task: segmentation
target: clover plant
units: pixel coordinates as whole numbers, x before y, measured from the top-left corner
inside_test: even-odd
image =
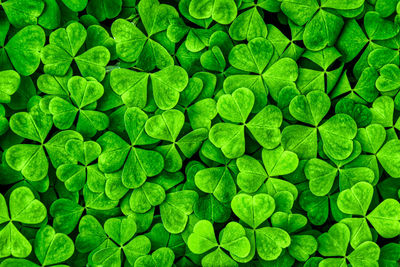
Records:
[[[0,0],[0,267],[78,266],[173,267],[306,266],[398,267],[400,258],[400,0],[82,0]]]

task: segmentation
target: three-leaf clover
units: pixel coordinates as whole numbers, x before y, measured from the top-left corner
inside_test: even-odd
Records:
[[[44,47],[41,52],[41,58],[44,65],[44,72],[51,75],[63,76],[66,74],[73,61],[75,61],[81,73],[85,77],[92,77],[99,81],[103,80],[106,72],[105,67],[108,63],[110,59],[110,53],[107,48],[100,46],[94,47],[82,53],[78,53],[86,41],[87,31],[80,23],[74,22],[69,25],[65,28],[58,29],[50,34],[49,40],[49,44]]]
[[[174,61],[170,54],[170,50],[167,50],[169,43],[164,40],[161,36],[165,35],[170,20],[178,17],[178,14],[174,7],[166,4],[161,4],[156,0],[146,0],[138,2],[138,11],[147,36],[134,24],[124,19],[118,19],[111,25],[111,30],[116,42],[116,52],[120,59],[129,63],[134,62],[136,67],[149,72],[155,68],[161,69],[173,65]]]
[[[102,265],[116,264],[121,265],[121,253],[123,252],[128,262],[132,265],[142,256],[147,255],[150,251],[151,245],[150,241],[146,236],[142,235],[135,236],[137,229],[134,217],[130,216],[125,217],[109,218],[104,224],[104,231],[110,239],[109,243],[103,248],[99,247],[92,255],[92,259],[93,263]]]
[[[88,79],[78,76],[73,76],[68,81],[67,87],[70,95],[71,102],[68,101],[60,97],[54,97],[49,104],[49,111],[53,116],[53,121],[55,126],[60,129],[69,129],[74,123],[78,114],[78,118],[76,124],[76,130],[85,136],[90,137],[94,136],[97,131],[101,131],[107,128],[109,123],[109,119],[104,113],[94,110],[96,106],[96,101],[100,99],[104,92],[103,86],[95,80]]]
[[[368,265],[373,266],[377,266],[377,262],[379,258],[380,250],[379,246],[375,243],[371,241],[367,241],[360,244],[348,255],[347,250],[350,239],[350,230],[344,223],[335,223],[329,230],[318,237],[318,241],[319,245],[318,252],[325,257],[333,257],[323,259],[319,264],[319,266],[338,266],[347,265],[347,261],[353,266],[363,266]]]
[[[275,182],[279,182],[276,177],[289,174],[295,171],[299,162],[297,155],[294,152],[286,151],[280,145],[278,148],[270,150],[266,149],[262,149],[262,160],[264,168],[257,159],[247,155],[245,155],[237,159],[237,164],[239,171],[237,178],[237,184],[244,192],[253,193],[257,191],[267,179],[267,184],[274,184]],[[283,179],[281,182],[286,183]]]
[[[267,97],[269,93],[274,100],[277,100],[281,89],[294,84],[298,77],[298,67],[295,61],[290,58],[277,59],[273,57],[274,53],[274,47],[270,41],[261,37],[252,39],[248,44],[239,44],[234,47],[229,54],[229,61],[234,68],[255,74],[240,74],[228,76],[224,81],[223,87],[226,93],[232,93],[237,89],[243,87],[250,89],[255,95],[254,113],[260,111],[267,103]]]
[[[68,191],[75,192],[81,190],[85,184],[87,179],[88,185],[92,183],[96,183],[100,179],[105,179],[102,173],[98,169],[97,164],[89,165],[95,160],[96,160],[101,153],[101,149],[100,145],[93,141],[88,141],[84,142],[80,140],[69,140],[65,145],[65,149],[67,153],[71,155],[71,157],[81,164],[66,164],[60,165],[57,169],[56,174],[58,178],[63,182]]]
[[[102,148],[102,152],[98,160],[98,166],[101,171],[108,173],[114,172],[122,168],[122,182],[125,187],[130,188],[138,188],[146,181],[147,177],[151,177],[160,173],[164,168],[164,160],[162,155],[156,151],[140,148],[140,146],[153,144],[159,141],[148,136],[144,130],[146,122],[148,119],[147,114],[142,111],[138,108],[128,108],[124,115],[124,119],[125,129],[130,141],[130,144],[116,134],[110,131],[103,134],[97,141]]]
[[[224,266],[222,265],[231,266],[237,266],[237,263],[225,253],[222,249],[229,251],[231,256],[246,257],[250,252],[251,247],[244,228],[237,222],[229,222],[222,231],[219,237],[219,242],[217,241],[212,223],[206,220],[201,220],[196,223],[188,239],[188,247],[193,253],[202,254],[216,248],[216,249],[204,256],[201,261],[202,266]]]
[[[110,77],[110,83],[111,87],[116,94],[121,96],[123,103],[129,107],[135,107],[144,108],[148,103],[149,95],[152,95],[156,104],[160,109],[165,110],[171,109],[176,106],[179,100],[180,94],[186,87],[188,84],[188,76],[185,70],[178,66],[169,66],[155,73],[138,72],[127,69],[116,69],[111,72]],[[148,88],[149,84],[149,79],[150,77],[152,91]]]
[[[385,238],[391,238],[400,235],[400,218],[399,214],[400,208],[400,203],[394,199],[386,199],[382,202],[372,211],[367,215],[368,210],[373,196],[373,186],[365,182],[360,182],[349,189],[340,192],[337,200],[338,208],[344,213],[353,215],[353,218],[346,218],[340,221],[347,225],[350,231],[350,243],[354,249],[366,241],[372,241],[372,234],[368,225],[367,220],[368,220],[377,232],[380,235]]]
[[[301,26],[305,25],[303,36],[304,40],[304,44],[309,50],[316,51],[320,50],[328,46],[333,46],[344,24],[344,21],[340,14],[340,11],[345,12],[349,10],[353,10],[362,8],[365,0],[348,1],[344,2],[340,1],[333,1],[327,0],[318,2],[317,0],[309,0],[305,1],[299,0],[283,0],[281,6],[282,12],[297,24]],[[339,11],[339,15],[338,13],[334,11]]]
[[[236,18],[237,14],[237,8],[236,4],[234,0],[191,0],[188,9],[190,15],[197,19],[206,19],[211,18],[217,22],[221,24],[229,24]]]
[[[49,165],[48,158],[45,152],[46,149],[54,168],[64,163],[74,162],[65,151],[65,142],[71,139],[83,139],[80,134],[72,131],[66,131],[60,132],[45,143],[47,136],[53,126],[51,115],[45,114],[41,109],[39,105],[34,105],[29,112],[19,112],[11,116],[10,121],[10,129],[18,135],[34,142],[29,144],[16,144],[6,151],[6,160],[9,166],[16,171],[20,171],[24,177],[31,181],[39,181],[47,176]]]
[[[32,247],[28,240],[21,233],[18,229],[16,223],[28,224],[39,224],[46,218],[47,214],[46,208],[40,201],[36,199],[32,191],[27,187],[18,187],[11,192],[9,202],[9,208],[7,208],[6,200],[2,194],[0,194],[0,223],[8,223],[0,230],[0,242],[1,246],[0,253],[0,258],[11,256],[21,258],[27,257],[31,253]]]
[[[0,62],[2,66],[2,70],[6,70],[14,67],[18,73],[24,76],[32,75],[38,68],[40,64],[41,52],[46,40],[45,33],[41,27],[36,25],[32,25],[24,27],[9,39],[9,40],[5,45],[5,38],[10,26],[6,21],[6,27],[2,26],[2,33],[4,30],[4,37],[0,39]]]
[[[202,143],[207,137],[208,130],[204,128],[196,129],[177,140],[180,133],[184,125],[185,117],[183,113],[178,110],[172,109],[163,112],[148,119],[145,126],[146,133],[153,138],[165,141],[167,144],[160,145],[155,149],[164,156],[165,162],[165,170],[172,172],[178,171],[182,166],[182,159],[177,148],[178,147],[185,157],[191,158],[200,147]]]
[[[10,103],[11,99],[11,96],[18,90],[20,83],[20,75],[16,72],[12,70],[7,70],[5,71],[0,71],[0,103]]]
[[[216,123],[211,129],[209,133],[209,139],[216,147],[220,148],[226,157],[231,159],[241,157],[245,152],[245,129],[247,128],[259,144],[265,148],[272,149],[278,146],[281,138],[280,128],[282,121],[282,113],[276,106],[270,105],[265,107],[248,122],[248,118],[253,108],[255,97],[251,90],[244,88],[239,88],[232,93],[223,95],[218,99],[217,106],[217,110],[221,117],[228,122]]]
[[[251,250],[250,254],[243,256],[234,254],[234,259],[240,262],[249,262],[254,256],[256,250],[261,259],[268,261],[276,260],[280,255],[283,249],[289,246],[291,242],[290,236],[285,230],[274,227],[270,227],[264,222],[271,216],[275,210],[275,199],[268,194],[262,193],[256,194],[252,196],[244,193],[240,193],[234,197],[231,203],[232,210],[239,218],[243,222],[251,228],[245,228],[246,236],[250,239]]]
[[[318,90],[309,92],[307,95],[299,95],[293,98],[290,103],[289,109],[292,116],[299,121],[314,126],[312,127],[301,125],[290,125],[285,128],[282,133],[282,144],[285,149],[296,153],[300,159],[306,159],[315,158],[317,155],[318,144],[317,146],[318,138],[317,133],[319,132],[322,140],[324,152],[330,157],[337,160],[343,160],[349,157],[353,151],[354,143],[353,139],[357,136],[357,126],[354,120],[348,114],[337,114],[328,119],[324,124],[319,125],[322,120],[328,112],[330,108],[330,98],[323,92]]]

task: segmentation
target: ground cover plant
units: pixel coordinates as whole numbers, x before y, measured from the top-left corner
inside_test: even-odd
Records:
[[[113,267],[177,267],[194,266],[217,267],[255,266],[358,267],[399,267],[400,258],[400,0],[0,0],[0,267],[70,266]]]

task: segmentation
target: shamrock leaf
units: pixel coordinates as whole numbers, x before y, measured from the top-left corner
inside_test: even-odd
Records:
[[[268,33],[267,27],[260,14],[260,13],[256,7],[254,7],[245,11],[238,16],[236,18],[231,25],[229,29],[229,34],[233,40],[240,41],[247,39],[249,41],[257,37],[266,37]]]
[[[108,63],[110,59],[110,52],[105,47],[101,46],[94,47],[81,54],[78,55],[80,49],[86,40],[87,34],[86,30],[80,23],[72,23],[65,28],[61,28],[51,33],[50,38],[50,43],[44,47],[41,53],[41,58],[44,65],[44,70],[47,74],[61,76],[66,74],[72,62],[75,61],[82,75],[86,77],[92,77],[99,81],[103,80],[105,75],[105,67]]]
[[[237,160],[237,165],[240,172],[237,177],[237,184],[243,191],[251,193],[257,191],[267,178],[268,179],[267,183],[274,183],[273,180],[278,180],[273,177],[275,177],[289,174],[296,170],[299,161],[297,156],[294,152],[286,151],[280,146],[277,148],[272,150],[262,149],[262,159],[265,169],[263,167],[256,159],[246,155],[238,159]]]
[[[241,257],[246,257],[250,251],[250,243],[246,235],[245,229],[240,224],[233,222],[228,223],[224,229],[223,229],[219,239],[219,246],[215,236],[213,226],[208,220],[202,220],[197,222],[193,229],[193,233],[189,235],[188,244],[189,248],[193,253],[202,254],[216,247],[219,247],[202,258],[202,266],[212,266],[212,264],[220,261],[233,264],[235,262],[220,249],[222,248],[230,252],[231,256],[235,255]]]
[[[73,11],[75,12],[79,12],[83,10],[87,6],[88,0],[79,1],[73,0],[62,0],[62,1],[65,5],[67,7]]]
[[[48,160],[45,153],[44,147],[42,146],[52,126],[51,116],[43,113],[38,105],[31,109],[29,113],[25,112],[20,112],[13,115],[10,119],[10,127],[16,134],[33,141],[39,142],[41,144],[18,144],[11,147],[6,154],[6,161],[10,167],[17,171],[21,171],[24,176],[29,180],[36,181],[40,181],[47,175],[48,169]]]
[[[0,232],[0,243],[2,244],[0,252],[0,258],[11,256],[23,258],[28,256],[31,253],[32,247],[31,245],[24,235],[22,235],[15,225],[15,221],[26,224],[37,224],[42,222],[46,217],[47,213],[46,208],[40,201],[36,199],[32,191],[27,187],[18,187],[11,192],[9,202],[9,214],[6,203],[3,195],[0,194],[0,209],[1,213],[0,222],[3,223],[8,222],[2,229]]]
[[[157,150],[165,157],[165,169],[170,172],[178,171],[182,165],[182,159],[177,149],[178,146],[186,157],[191,157],[200,147],[202,143],[207,137],[207,130],[203,128],[197,129],[187,134],[177,141],[178,136],[184,124],[185,117],[180,111],[172,109],[165,111],[160,115],[156,115],[148,119],[145,126],[146,133],[151,137],[157,139],[173,143],[171,144],[165,144],[158,147]]]
[[[241,74],[228,76],[224,82],[224,92],[231,93],[237,89],[243,87],[250,89],[254,93],[255,101],[253,112],[257,112],[267,105],[267,97],[269,93],[275,101],[277,100],[280,90],[285,87],[294,84],[298,76],[298,67],[294,60],[287,58],[280,59],[276,61],[272,56],[274,53],[274,47],[268,39],[258,37],[251,40],[247,45],[239,44],[232,49],[229,55],[229,61],[233,67],[243,71],[256,73],[256,75],[250,74],[245,75]]]
[[[72,240],[66,235],[62,233],[56,233],[54,229],[51,226],[47,225],[38,230],[36,235],[34,247],[36,256],[42,265],[46,266],[63,262],[70,258],[74,252],[74,244]]]
[[[299,0],[292,1],[290,0],[283,0],[281,7],[282,11],[292,20],[297,24],[301,26],[305,25],[304,33],[303,36],[305,45],[309,50],[317,51],[334,44],[344,24],[344,22],[341,16],[332,11],[333,8],[339,11],[346,11],[354,9],[362,8],[364,2],[363,0],[357,1],[352,1],[350,4],[346,2],[344,3],[337,1],[325,1],[320,3],[315,0],[308,0],[304,2]]]
[[[93,262],[97,264],[108,264],[116,260],[121,261],[121,252],[123,251],[127,260],[130,264],[134,264],[139,258],[149,253],[151,244],[149,239],[144,235],[135,236],[137,227],[133,216],[124,217],[110,218],[104,223],[104,230],[113,243],[104,248],[100,248],[93,253],[92,258]],[[123,249],[119,249],[116,244],[122,248]]]
[[[93,110],[91,104],[95,104],[98,99],[103,95],[104,91],[103,87],[99,82],[92,80],[86,80],[85,78],[77,76],[73,76],[68,81],[67,85],[72,103],[59,97],[56,97],[50,100],[49,107],[49,111],[53,116],[53,121],[56,127],[60,129],[69,129],[73,124],[78,113],[78,119],[76,125],[76,130],[86,136],[90,137],[95,135],[97,131],[101,131],[107,128],[109,121],[108,117],[104,114],[98,111]]]
[[[1,4],[9,21],[14,27],[21,28],[33,24],[37,24],[37,19],[41,14],[45,7],[45,3],[41,0],[34,0],[30,1],[24,0],[9,0]]]
[[[347,226],[341,223],[337,223],[332,226],[327,232],[318,237],[319,248],[318,250],[322,255],[327,256],[346,256],[346,252],[348,244],[350,240],[350,232]]]
[[[83,165],[73,164],[66,164],[60,165],[57,169],[56,174],[58,178],[63,182],[67,190],[74,192],[78,191],[82,189],[87,179],[88,183],[94,183],[99,179],[105,179],[102,173],[98,169],[97,165],[88,165],[98,158],[101,153],[101,149],[100,145],[92,141],[88,141],[84,142],[79,140],[69,140],[66,144],[66,151],[75,159]]]
[[[267,106],[263,109],[247,123],[247,119],[253,107],[254,101],[254,94],[248,88],[239,88],[232,93],[232,95],[227,94],[220,97],[217,103],[217,110],[221,117],[230,122],[215,124],[211,129],[209,135],[209,139],[216,147],[220,148],[227,158],[236,158],[242,156],[245,151],[245,139],[244,132],[246,126],[257,141],[265,148],[272,149],[276,147],[280,141],[280,132],[279,128],[282,122],[282,115],[278,108],[271,105]],[[232,123],[241,123],[239,125]]]
[[[45,34],[42,28],[36,25],[33,25],[25,27],[15,34],[8,42],[5,47],[5,51],[9,58],[16,71],[22,75],[27,76],[31,75],[36,71],[39,66],[40,62],[41,50],[45,43]],[[11,1],[7,1],[7,3]]]
[[[349,227],[351,234],[351,244],[354,248],[366,241],[372,241],[372,235],[368,225],[367,220],[371,223],[379,234],[385,237],[389,237],[398,235],[400,228],[399,218],[395,215],[397,211],[396,210],[400,208],[398,201],[391,199],[385,200],[369,214],[367,216],[367,211],[372,200],[373,192],[373,186],[364,182],[360,182],[352,187],[341,192],[337,200],[338,208],[344,213],[353,215],[353,218],[346,218],[341,221]],[[358,218],[354,215],[362,216],[362,218]]]
[[[79,225],[79,233],[75,241],[76,250],[82,253],[86,253],[93,250],[101,245],[108,238],[104,231],[102,225],[98,222],[96,218],[91,215],[86,215],[81,218]]]
[[[387,64],[380,69],[380,75],[376,81],[376,87],[380,92],[385,93],[397,93],[400,88],[400,83],[399,85],[397,81],[400,76],[400,70],[397,65],[391,64]]]
[[[148,255],[140,257],[135,261],[135,266],[139,267],[144,266],[142,267],[149,266],[164,266],[169,267],[173,266],[173,261],[174,263],[175,256],[173,252],[170,248],[164,247],[166,248],[160,248],[156,250],[151,254],[153,255]]]
[[[189,7],[189,11],[190,15],[197,19],[206,19],[211,18],[217,22],[221,24],[229,24],[236,18],[237,14],[237,8],[236,3],[232,0],[219,0],[211,1],[205,0],[207,1],[191,1]]]
[[[331,227],[327,233],[325,233],[318,237],[319,248],[318,252],[324,256],[333,257],[339,257],[337,258],[327,258],[321,261],[321,264],[327,266],[332,265],[339,266],[346,263],[346,259],[350,262],[352,266],[362,266],[366,262],[370,265],[376,265],[379,258],[380,251],[379,246],[374,243],[370,241],[365,242],[356,247],[354,251],[347,255],[347,247],[350,240],[350,232],[346,225],[342,223],[337,223]]]
[[[240,219],[253,228],[258,228],[258,226],[271,216],[275,209],[275,201],[270,195],[266,194],[257,194],[253,196],[246,194],[237,194],[233,199],[231,203],[232,209],[233,211]],[[259,207],[263,207],[262,209]]]
[[[381,236],[385,238],[389,238],[394,237],[399,235],[400,231],[400,219],[398,211],[400,210],[400,204],[397,200],[393,199],[386,199],[377,206],[371,213],[367,215],[367,218]]]
[[[317,149],[317,133],[319,130],[323,144],[324,152],[330,157],[337,160],[343,160],[349,157],[353,150],[353,140],[357,133],[357,126],[353,119],[348,115],[344,114],[336,114],[319,127],[319,123],[329,110],[330,104],[324,93],[317,91],[313,91],[307,94],[307,98],[300,95],[293,98],[289,107],[292,116],[303,122],[307,123],[314,124],[313,128],[301,125],[291,125],[285,128],[282,133],[282,144],[285,149],[295,152],[303,159],[307,159],[316,157]],[[317,99],[321,99],[321,106],[315,110],[310,108],[312,101]]]
[[[60,198],[53,202],[50,208],[50,213],[53,218],[53,226],[57,232],[68,234],[72,232],[78,223],[81,216],[84,210],[84,208],[78,204],[73,201],[68,199]]]
[[[229,202],[233,198],[236,193],[236,186],[229,169],[225,167],[216,167],[212,168],[206,168],[198,171],[195,176],[194,179],[196,186],[202,191],[206,193],[212,193],[215,198],[219,201],[223,203]]]
[[[247,256],[241,256],[237,255],[233,258],[240,262],[249,262],[254,256],[256,249],[259,256],[264,260],[270,261],[278,258],[283,248],[290,246],[290,238],[287,232],[281,229],[272,227],[258,227],[261,225],[272,215],[275,209],[275,200],[270,195],[261,193],[262,194],[257,194],[252,197],[249,195],[243,193],[234,197],[231,203],[233,212],[244,222],[252,228],[250,229],[246,228],[246,234],[251,241],[252,239],[255,244],[250,245],[255,249]],[[262,210],[256,209],[258,205],[265,205],[266,208]]]
[[[156,105],[163,110],[167,110],[175,107],[178,102],[180,93],[184,90],[188,83],[188,76],[183,68],[176,66],[169,66],[158,72],[151,74],[124,69],[116,69],[111,72],[110,80],[111,86],[115,93],[121,96],[123,103],[129,107],[136,107],[143,108],[147,105],[148,87],[148,80],[150,76],[153,90],[154,98]]]
[[[146,182],[140,188],[134,189],[130,198],[130,206],[133,211],[139,213],[144,213],[151,209],[153,206],[157,206],[161,204],[164,200],[166,196],[165,191],[163,187],[159,185],[154,183]]]
[[[160,173],[164,167],[164,161],[160,153],[150,150],[146,150],[137,146],[152,144],[158,141],[147,135],[144,131],[145,125],[148,118],[144,112],[137,108],[130,108],[125,112],[124,119],[125,127],[132,145],[127,144],[123,139],[113,132],[107,132],[100,137],[97,141],[102,148],[102,153],[99,157],[99,169],[104,172],[108,173],[116,171],[122,167],[123,167],[122,178],[122,183],[128,188],[136,188],[140,186],[145,182],[147,177],[151,177]]]
[[[348,214],[352,214],[356,215],[365,216],[372,199],[373,192],[373,188],[370,184],[363,182],[359,182],[351,188],[345,190],[340,193],[337,201],[338,203],[338,208],[343,212]]]
[[[9,103],[11,100],[11,95],[12,95],[17,91],[20,84],[20,75],[16,72],[12,70],[8,70],[6,71],[1,71],[0,74],[0,103]]]
[[[203,145],[200,151],[201,155],[210,160],[216,163],[215,167],[206,168],[202,166],[204,168],[194,168],[194,186],[206,193],[212,194],[213,195],[202,199],[202,202],[198,202],[198,206],[199,208],[201,203],[208,206],[211,205],[216,205],[226,211],[225,203],[229,203],[237,192],[236,185],[234,181],[234,176],[238,169],[233,165],[234,161],[231,161],[225,158],[221,150],[214,146],[210,141],[206,140]],[[211,202],[204,202],[207,198]]]
[[[389,175],[395,178],[400,178],[400,171],[398,167],[399,156],[400,150],[400,144],[399,140],[395,139],[396,140],[391,140],[385,143],[383,146],[376,155],[379,161],[385,170],[385,171],[389,173]]]
[[[186,226],[188,220],[188,216],[193,212],[193,204],[198,200],[198,195],[195,191],[187,190],[181,190],[183,191],[174,192],[167,194],[164,202],[160,206],[161,219],[166,230],[171,233],[176,234],[183,232]]]
[[[116,52],[120,59],[127,62],[136,62],[137,67],[146,71],[152,71],[156,66],[159,70],[172,65],[174,62],[168,50],[168,42],[162,42],[157,36],[163,35],[168,27],[171,19],[178,18],[178,14],[172,6],[165,4],[161,4],[156,0],[139,1],[138,8],[139,14],[146,32],[147,36],[134,24],[122,19],[118,19],[111,25],[111,30],[116,42]]]
[[[88,14],[92,15],[98,19],[98,21],[103,21],[106,19],[110,19],[114,18],[121,12],[122,8],[122,2],[124,1],[118,0],[105,1],[103,0],[90,0],[87,6],[87,10]],[[78,9],[77,11],[81,11],[79,9],[83,9],[86,5],[85,1],[87,2],[87,0],[84,0],[83,2],[78,4],[78,6],[75,6],[74,9]]]

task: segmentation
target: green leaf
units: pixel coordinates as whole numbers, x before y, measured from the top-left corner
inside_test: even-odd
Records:
[[[400,161],[400,141],[396,139],[387,142],[384,145],[379,151],[376,155],[379,161],[386,172],[391,176],[395,178],[400,178],[399,159]]]
[[[163,110],[167,110],[173,108],[178,103],[179,99],[179,93],[183,91],[186,87],[188,83],[188,76],[185,70],[178,66],[169,66],[151,75],[151,79],[153,88],[154,100],[156,104],[159,108]]]
[[[11,100],[11,95],[12,95],[17,91],[20,84],[20,75],[16,72],[12,70],[8,70],[6,71],[1,71],[0,74],[0,103],[9,103]]]
[[[252,8],[242,13],[234,20],[229,29],[229,34],[233,40],[239,41],[246,40],[250,41],[251,40],[258,37],[266,37],[268,32],[267,27],[264,22],[257,8]]]
[[[332,46],[335,42],[344,24],[344,22],[342,18],[334,14],[321,9],[315,15],[311,20],[311,21],[306,24],[303,36],[304,45],[309,49],[313,51],[317,51],[322,49],[328,46]]]
[[[15,257],[24,258],[28,256],[32,251],[32,247],[28,240],[22,235],[14,225],[14,224],[10,222],[1,229],[0,234],[0,243],[2,248],[0,251],[0,256],[2,258],[11,256]]]
[[[122,6],[122,0],[112,0],[108,1],[102,0],[90,0],[87,6],[87,12],[95,17],[100,21],[102,21],[106,19],[110,19],[114,18],[121,12]],[[83,6],[84,2],[79,5]]]
[[[346,225],[342,223],[337,223],[330,227],[329,232],[324,233],[318,237],[318,241],[319,245],[318,251],[321,255],[330,257],[335,256],[342,256],[342,257],[346,256],[346,252],[350,239],[350,231]]]
[[[210,130],[209,135],[209,139],[216,147],[220,148],[225,156],[230,159],[237,158],[243,155],[245,151],[245,140],[244,131],[245,129],[243,125],[238,125],[227,123],[216,123]]]
[[[355,185],[349,189],[343,190],[345,191],[340,192],[337,201],[338,208],[343,212],[347,214],[352,214],[356,215],[365,216],[372,199],[373,193],[373,186],[365,182],[360,182]]]
[[[251,40],[247,45],[243,44],[239,44],[232,49],[229,55],[229,61],[233,67],[242,70],[259,74],[262,74],[272,57],[274,50],[271,42],[264,38],[259,37]]]
[[[308,0],[304,1],[300,0],[283,0],[281,6],[282,12],[297,24],[301,26],[307,23],[313,16],[317,11],[319,8],[318,2],[315,0]]]
[[[53,226],[57,232],[68,234],[72,232],[75,228],[78,223],[81,216],[84,210],[84,208],[70,200],[61,198],[53,202],[50,208],[50,213],[53,218]]]
[[[258,254],[261,259],[268,261],[276,260],[279,256],[284,248],[286,248],[290,245],[291,241],[289,234],[285,231],[279,228],[269,227],[265,227],[256,230],[256,245]]]
[[[193,204],[198,200],[198,195],[195,191],[187,190],[182,190],[184,191],[175,192],[167,194],[165,201],[160,205],[160,209],[161,217],[164,226],[168,232],[175,234],[181,233],[185,228],[188,220],[188,216],[193,212]]]
[[[232,199],[231,206],[234,213],[242,220],[254,229],[256,228],[265,221],[273,214],[275,207],[275,202],[273,198],[267,194],[257,194],[253,196],[246,194],[238,194]]]
[[[391,238],[400,235],[400,204],[397,200],[393,199],[386,199],[377,206],[371,213],[367,215],[367,218],[372,225],[378,233],[380,235],[385,238]]]
[[[75,241],[75,245],[78,252],[84,253],[88,252],[98,247],[105,241],[107,237],[103,229],[102,225],[98,222],[96,218],[91,215],[86,215],[82,217],[79,223],[79,233]]]
[[[79,1],[77,0],[62,0],[63,3],[70,9],[75,12],[79,12],[83,10],[86,6],[88,2],[88,0]]]
[[[175,110],[167,110],[160,115],[156,115],[147,120],[145,127],[146,132],[149,136],[157,139],[164,140],[172,142],[175,142],[183,126],[185,118],[181,111]]]
[[[268,105],[260,111],[249,121],[246,125],[248,129],[259,144],[263,147],[267,149],[273,149],[278,146],[281,140],[281,134],[279,129],[282,123],[282,112],[277,107],[272,105]]]
[[[367,241],[358,246],[347,258],[349,262],[350,262],[352,266],[378,265],[378,261],[380,253],[380,249],[378,245],[376,243],[369,241]]]
[[[28,76],[32,74],[36,71],[40,64],[41,52],[46,40],[44,31],[41,27],[34,25],[30,25],[32,26],[27,26],[15,34],[8,42],[5,47],[5,51],[6,51],[9,58],[17,72],[24,76]]]
[[[236,186],[232,176],[228,168],[220,167],[216,167],[212,168],[209,168],[198,171],[195,176],[194,180],[197,187],[202,191],[206,193],[212,193],[218,201],[224,203],[228,202],[232,200],[236,193]]]
[[[307,260],[317,249],[318,248],[318,244],[315,238],[311,235],[296,235],[291,237],[291,244],[288,249],[289,252],[291,256],[292,256],[297,260],[303,262]]]
[[[324,92],[320,91],[310,91],[306,96],[302,95],[297,95],[299,96],[294,97],[290,103],[289,108],[290,114],[296,119],[302,122],[310,124],[314,126],[318,126],[321,121],[325,116],[328,112],[330,108],[330,100],[328,96]]]
[[[173,266],[175,256],[173,252],[170,248],[165,247],[161,248],[160,248],[153,252],[151,256],[149,255],[143,256],[138,258],[135,262],[134,266],[140,267],[151,266],[164,266],[169,267]]]
[[[192,234],[189,237],[188,242],[188,246],[191,251],[197,254],[201,254],[208,251],[213,248],[218,246],[218,243],[215,237],[213,226],[209,221],[205,220],[201,220],[195,224]]]
[[[202,0],[200,1],[191,1],[189,7],[189,11],[190,15],[197,19],[206,19],[212,17],[212,19],[221,24],[229,24],[236,18],[237,14],[237,8],[236,3],[232,0],[218,0],[214,1],[206,0]]]
[[[46,225],[37,232],[34,245],[35,251],[36,256],[40,262],[44,265],[50,265],[59,263],[63,262],[72,256],[74,252],[74,244],[72,240],[66,235],[62,233],[56,233],[54,229],[50,226]]]
[[[241,258],[246,257],[250,253],[251,247],[250,243],[246,235],[245,228],[244,230],[243,226],[236,222],[229,222],[225,227],[220,237],[220,246],[225,249],[229,251],[231,254]]]
[[[41,222],[46,218],[47,212],[45,207],[39,200],[35,199],[34,195],[30,189],[26,187],[19,187],[12,191],[9,204],[11,220],[27,224],[37,224]]]
[[[11,24],[19,29],[28,25],[37,24],[37,19],[41,14],[45,6],[42,0],[10,0],[3,3],[2,4],[4,10]]]
[[[353,150],[353,139],[355,138],[357,131],[357,126],[354,120],[349,116],[345,114],[336,114],[321,126],[318,128],[323,142],[323,146],[324,152],[334,159],[339,160],[343,160],[349,157]]]
[[[396,91],[400,88],[400,84],[397,82],[400,75],[400,70],[397,65],[391,64],[387,64],[380,69],[380,75],[376,81],[376,87],[380,92],[384,93],[393,91],[398,92]]]

